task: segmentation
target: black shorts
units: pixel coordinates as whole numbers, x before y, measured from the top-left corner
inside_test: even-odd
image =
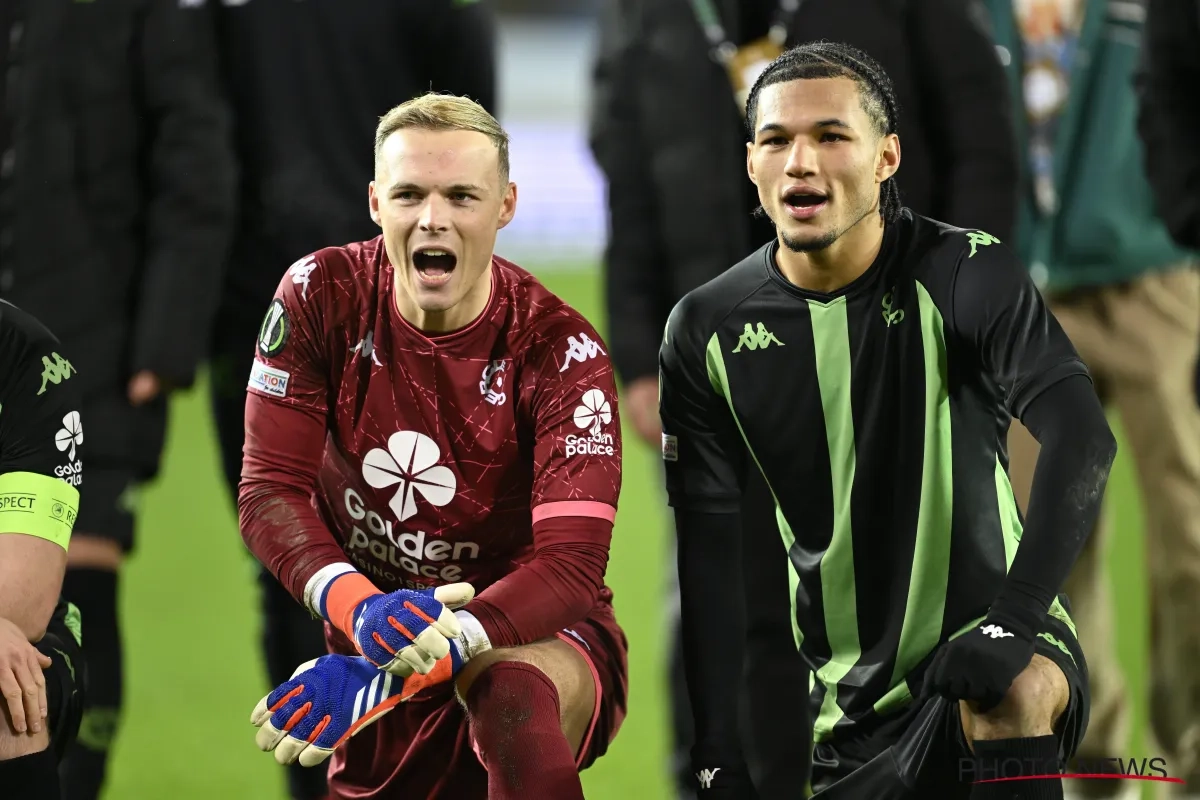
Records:
[[[57,758],[61,760],[67,748],[76,738],[83,714],[86,680],[86,666],[81,646],[78,610],[71,604],[60,602],[44,636],[36,645],[37,649],[51,659],[53,663],[43,672],[46,683],[48,722],[51,739]]]
[[[909,707],[883,720],[868,733],[854,738],[817,744],[814,748],[812,768],[813,798],[823,800],[898,800],[912,798],[969,799],[973,777],[969,766],[972,755],[962,729],[958,702],[939,696],[913,702]],[[1051,614],[1035,640],[1035,652],[1053,661],[1064,672],[1071,692],[1068,706],[1056,725],[1060,764],[1074,756],[1086,730],[1090,706],[1087,665],[1077,639],[1067,622]],[[1065,597],[1059,597],[1064,607],[1068,608]]]

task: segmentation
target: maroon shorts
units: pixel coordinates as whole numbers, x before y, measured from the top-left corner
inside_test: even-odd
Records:
[[[454,697],[449,683],[444,690],[421,695],[395,707],[353,737],[333,754],[329,771],[330,797],[339,800],[379,800],[402,797],[435,800],[485,800],[487,796],[487,773],[476,752],[465,711]],[[587,618],[557,635],[585,656],[596,682],[596,703],[591,724],[578,754],[579,769],[585,769],[606,752],[625,717],[627,692],[627,642],[609,606],[599,606]],[[339,632],[326,625],[326,639],[331,653],[354,654],[353,645]]]

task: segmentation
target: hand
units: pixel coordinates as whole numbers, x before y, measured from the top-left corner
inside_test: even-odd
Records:
[[[624,417],[629,420],[639,437],[656,449],[661,447],[662,426],[659,414],[658,379],[655,375],[635,379],[626,385],[621,409]]]
[[[141,406],[154,400],[163,390],[162,383],[156,374],[148,370],[142,370],[133,376],[128,387],[128,398],[131,404],[136,407]]]
[[[1033,636],[1019,626],[989,617],[970,631],[941,646],[927,670],[924,690],[926,695],[939,694],[952,699],[971,701],[979,713],[986,713],[1002,701],[1013,681],[1030,663],[1034,654]]]
[[[349,738],[425,688],[450,680],[462,665],[457,649],[452,647],[451,654],[440,660],[428,674],[401,679],[377,669],[363,658],[338,655],[324,656],[301,665],[290,679],[261,700],[252,712],[251,721],[258,729],[255,742],[263,752],[274,751],[275,760],[283,765],[297,763],[309,767],[322,763]]]
[[[6,619],[0,617],[0,690],[3,694],[11,719],[12,728],[18,734],[26,733],[27,727],[33,734],[42,731],[42,721],[47,717],[47,702],[43,670],[50,666],[52,660],[40,652],[30,643],[17,625]]]
[[[358,650],[371,664],[392,674],[405,678],[413,673],[428,674],[451,650],[451,640],[461,635],[462,630],[452,610],[468,603],[474,596],[474,588],[465,582],[420,591],[404,590],[370,596],[361,602],[353,611],[353,639]]]

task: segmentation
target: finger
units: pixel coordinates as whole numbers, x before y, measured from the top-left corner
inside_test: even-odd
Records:
[[[52,665],[53,659],[40,651],[35,650],[39,667],[42,670],[48,669]]]
[[[420,633],[414,641],[414,645],[422,651],[432,663],[449,654],[450,641],[447,637],[434,627],[429,627]]]
[[[0,691],[3,695],[11,717],[14,730],[18,733],[24,733],[26,729],[26,723],[22,698],[22,689],[11,669],[6,667],[0,667]]]
[[[282,765],[289,765],[295,763],[302,753],[308,746],[308,743],[293,736],[285,736],[279,743],[275,749],[275,760]]]
[[[281,731],[274,726],[272,722],[268,719],[258,730],[256,734],[256,743],[261,751],[268,752],[274,750],[278,744],[286,735],[286,731]]]
[[[270,718],[272,712],[269,710],[268,702],[270,695],[266,695],[260,700],[252,712],[250,720],[253,725],[260,726]]]
[[[310,745],[301,751],[298,760],[301,766],[306,767],[313,767],[318,765],[328,759],[333,752],[332,749]]]
[[[423,675],[431,671],[436,664],[436,659],[431,658],[422,648],[414,644],[404,648],[397,654],[397,659],[403,663],[407,664],[413,671]]]
[[[444,608],[439,616],[435,621],[431,623],[431,627],[447,639],[451,639],[459,637],[462,633],[461,625],[458,619],[453,612],[448,608]]]
[[[459,608],[472,600],[475,595],[475,590],[471,584],[463,582],[438,587],[434,592],[434,599],[451,609]]]
[[[35,733],[40,732],[42,728],[42,719],[39,701],[39,689],[25,662],[17,661],[11,666],[21,688],[25,717],[30,730]]]
[[[48,706],[45,677],[40,664],[40,659],[31,659],[29,666],[30,671],[38,690],[38,706],[40,718],[44,720],[47,716],[48,712]],[[40,651],[33,651],[40,656]]]

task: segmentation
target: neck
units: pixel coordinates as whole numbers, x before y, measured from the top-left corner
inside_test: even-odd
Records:
[[[490,300],[492,285],[492,269],[490,264],[462,299],[450,308],[442,310],[427,310],[420,307],[397,280],[395,288],[396,306],[399,313],[408,323],[424,333],[436,335],[450,333],[467,327],[482,315]]]
[[[876,259],[882,246],[884,227],[883,219],[875,208],[825,249],[798,252],[788,248],[780,236],[776,257],[777,266],[787,280],[801,289],[828,294],[847,286],[867,271]]]

